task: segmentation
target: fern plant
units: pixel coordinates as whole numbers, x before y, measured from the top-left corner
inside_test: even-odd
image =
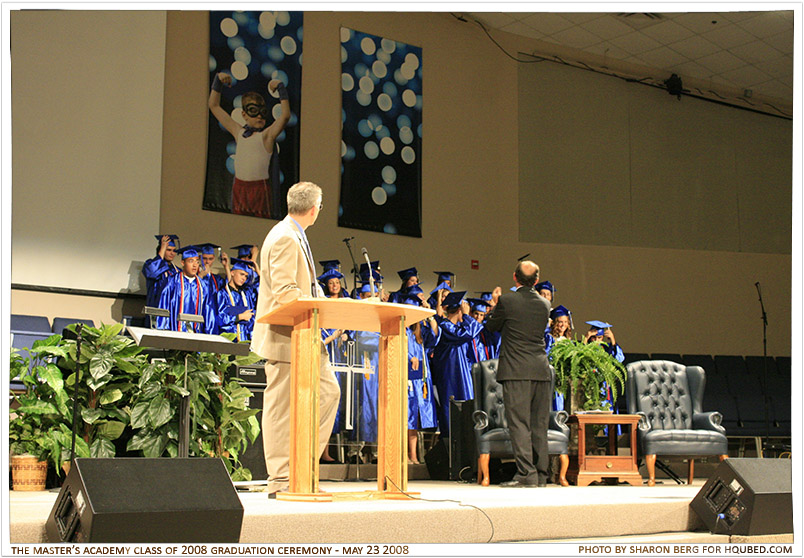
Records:
[[[611,410],[603,394],[606,385],[611,388],[614,402],[625,387],[626,371],[622,364],[609,354],[600,343],[584,343],[576,338],[562,340],[554,344],[549,353],[549,359],[556,372],[556,390],[564,394],[567,399],[571,399],[570,392],[581,393],[582,410]]]

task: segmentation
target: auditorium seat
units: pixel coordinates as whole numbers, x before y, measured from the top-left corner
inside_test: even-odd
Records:
[[[791,396],[790,375],[779,371],[776,360],[772,357],[767,357],[767,382],[765,379],[764,356],[746,356],[746,364],[750,374],[755,375],[762,378],[765,391],[769,401],[769,426],[767,434],[772,437],[791,437]]]
[[[729,434],[738,430],[739,426],[738,422],[739,414],[736,397],[730,391],[728,378],[727,374],[721,374],[715,366],[713,357],[709,355],[688,355],[681,360],[685,366],[699,366],[704,370],[706,383],[703,398],[703,409],[717,409],[722,415],[722,425]],[[699,358],[686,358],[688,357],[701,357]]]
[[[11,332],[20,332],[46,334],[50,335],[52,332],[51,324],[48,318],[44,316],[27,315],[17,314],[11,314],[10,321],[10,328]]]
[[[624,366],[632,362],[634,362],[646,360],[650,360],[650,355],[646,353],[624,353],[624,359],[623,363]]]
[[[682,363],[682,358],[680,354],[670,353],[651,353],[650,360],[663,360],[678,363]]]
[[[684,354],[682,358],[681,362],[687,366],[699,366],[707,372],[707,376],[716,371],[714,359],[711,355],[689,354],[690,355]]]

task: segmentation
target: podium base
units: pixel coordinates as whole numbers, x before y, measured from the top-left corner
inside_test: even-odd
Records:
[[[410,492],[404,493],[393,491],[363,491],[359,492],[309,493],[300,493],[282,492],[276,494],[276,499],[284,501],[321,502],[344,501],[375,500],[416,500],[420,496],[420,492]]]

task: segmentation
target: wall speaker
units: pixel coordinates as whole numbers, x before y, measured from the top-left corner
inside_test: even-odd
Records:
[[[792,474],[791,459],[734,458],[723,460],[693,500],[690,505],[712,533],[735,535],[751,535],[793,533],[792,486]]]
[[[151,542],[168,543],[191,542],[239,542],[244,511],[222,459],[204,458],[79,458],[74,461],[46,523],[46,531],[49,542],[103,543],[112,542]]]

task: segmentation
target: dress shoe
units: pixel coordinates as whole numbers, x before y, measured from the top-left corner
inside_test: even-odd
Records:
[[[500,487],[525,488],[532,488],[536,487],[543,486],[538,484],[524,483],[516,480],[513,480],[500,483]]]
[[[284,487],[274,492],[269,493],[268,496],[269,499],[276,499],[276,497],[277,493],[284,492],[288,492],[289,488],[288,487]]]

